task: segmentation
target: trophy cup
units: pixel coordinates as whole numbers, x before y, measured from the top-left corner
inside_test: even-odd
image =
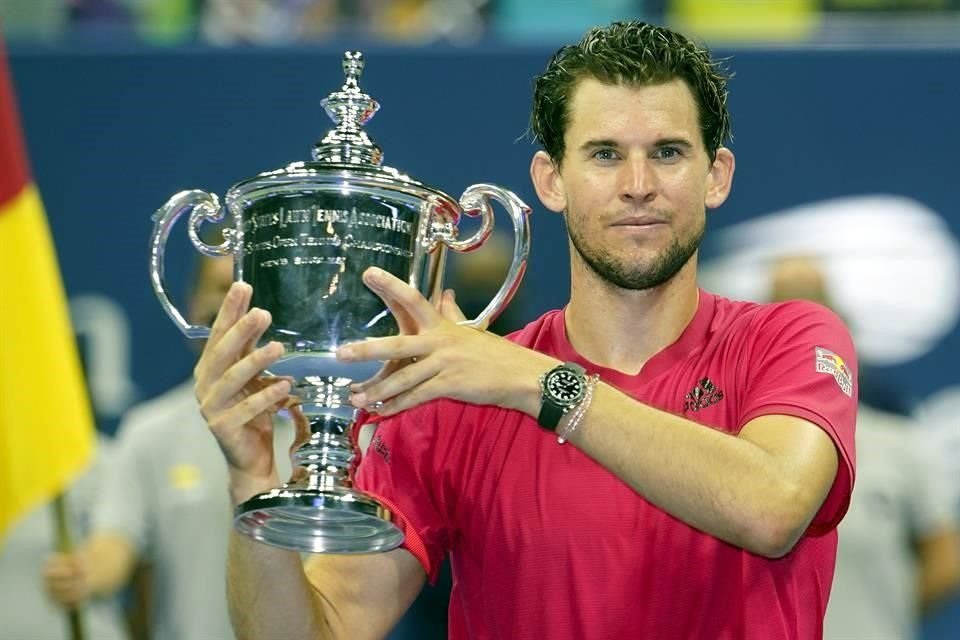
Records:
[[[285,353],[265,374],[294,378],[293,392],[310,429],[299,429],[291,450],[294,471],[288,484],[252,498],[235,508],[235,529],[265,544],[304,552],[363,553],[386,551],[398,546],[404,538],[381,503],[352,486],[349,471],[356,452],[350,434],[357,412],[349,403],[349,384],[374,376],[382,363],[341,363],[334,357],[338,345],[371,337],[398,335],[399,327],[384,303],[362,283],[361,274],[372,265],[389,271],[435,301],[441,293],[446,249],[465,252],[480,248],[494,228],[493,199],[510,214],[514,231],[514,256],[502,287],[483,311],[466,325],[477,326],[496,317],[511,300],[524,274],[529,248],[528,207],[512,192],[489,184],[474,184],[457,200],[382,164],[382,152],[362,128],[380,107],[357,84],[364,66],[362,54],[348,51],[342,60],[346,83],[320,103],[336,125],[312,150],[312,161],[297,162],[237,183],[228,190],[223,209],[216,195],[196,189],[175,194],[154,216],[150,261],[151,283],[165,311],[188,338],[206,338],[210,327],[189,324],[167,295],[164,276],[164,250],[171,228],[182,215],[188,214],[188,234],[195,249],[208,256],[233,256],[235,279],[253,285],[252,305],[270,311],[273,320],[262,341],[281,341]],[[214,246],[202,242],[199,226],[225,220],[224,241]],[[467,239],[458,239],[458,223],[462,214],[480,216],[479,229]]]

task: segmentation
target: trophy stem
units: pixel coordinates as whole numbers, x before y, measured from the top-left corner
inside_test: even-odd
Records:
[[[324,479],[322,483],[313,488],[322,488],[332,484],[350,487],[349,468],[356,456],[349,434],[353,421],[329,414],[307,416],[310,432],[310,436],[308,441],[295,447],[291,457],[294,467],[301,467],[306,470],[310,478]]]
[[[238,531],[266,544],[303,552],[336,553],[369,553],[389,550],[401,545],[404,535],[392,522],[390,512],[375,499],[354,488],[348,473],[357,453],[350,435],[357,411],[343,400],[350,381],[338,380],[319,384],[315,381],[297,386],[296,393],[301,402],[299,410],[292,412],[297,434],[290,453],[294,471],[290,481],[282,487],[253,497],[236,508],[234,523]]]

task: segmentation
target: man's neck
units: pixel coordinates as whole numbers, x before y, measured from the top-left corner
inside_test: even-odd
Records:
[[[698,304],[698,291],[696,283],[696,255],[671,280],[654,289],[635,291],[616,288],[603,280],[583,264],[572,264],[571,300],[565,312],[565,323],[568,339],[575,350],[591,362],[629,374],[637,374],[651,357],[676,341],[694,317]]]

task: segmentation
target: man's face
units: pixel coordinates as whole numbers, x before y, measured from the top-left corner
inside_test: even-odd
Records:
[[[599,276],[619,288],[641,290],[659,286],[674,276],[697,251],[705,226],[705,207],[719,205],[726,196],[725,188],[718,202],[715,186],[717,176],[703,143],[694,98],[687,85],[681,80],[643,87],[604,84],[592,78],[579,81],[571,99],[569,124],[565,136],[566,151],[555,182],[562,199],[569,236],[579,258]],[[730,152],[724,149],[717,159],[722,163]]]

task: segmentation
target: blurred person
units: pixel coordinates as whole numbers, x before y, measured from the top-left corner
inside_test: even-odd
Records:
[[[131,28],[135,16],[125,0],[67,0],[66,4],[69,9],[70,30],[82,30],[108,33],[112,32],[119,33]]]
[[[856,439],[858,457],[857,480],[847,515],[840,525],[836,575],[825,620],[825,639],[869,638],[873,640],[905,640],[917,637],[922,613],[946,599],[960,584],[960,523],[953,504],[956,493],[943,466],[942,454],[925,429],[907,417],[910,407],[896,387],[885,382],[879,373],[862,367]],[[811,256],[786,256],[773,263],[771,279],[772,301],[810,300],[829,307],[833,306],[826,278],[817,259]]]
[[[590,30],[579,43],[560,48],[535,84],[531,131],[544,148],[533,155],[530,174],[545,207],[563,216],[570,241],[571,300],[506,338],[458,324],[463,316],[449,291],[435,305],[386,271],[368,269],[364,280],[399,320],[401,335],[340,346],[340,360],[388,362],[376,377],[354,386],[352,402],[377,423],[378,453],[361,457],[354,482],[390,505],[406,541],[392,552],[362,555],[298,555],[232,534],[227,579],[232,619],[240,637],[375,638],[387,633],[449,552],[454,579],[449,620],[451,638],[819,638],[834,568],[837,525],[845,513],[854,479],[855,355],[850,335],[835,313],[808,302],[765,304],[731,301],[697,287],[697,257],[708,210],[720,206],[730,193],[735,163],[731,149],[725,72],[702,47],[667,29],[633,21]],[[265,387],[250,384],[283,353],[276,341],[255,347],[271,320],[266,310],[249,309],[251,287],[237,282],[228,293],[194,374],[200,408],[229,461],[231,499],[237,504],[280,483],[260,434],[271,427],[273,408],[289,396],[290,383],[280,379]]]
[[[919,403],[917,410],[917,418],[946,460],[947,482],[954,490],[954,497],[952,501],[955,517],[960,519],[960,386],[952,385],[939,390]],[[924,619],[923,638],[930,640],[937,638],[951,638],[960,626],[960,589],[954,589],[948,600],[933,610],[928,611]]]
[[[133,12],[137,32],[146,40],[158,44],[173,44],[187,39],[195,35],[199,6],[198,0],[126,0],[126,4],[130,6]]]
[[[456,303],[467,317],[475,318],[483,311],[498,292],[505,279],[513,257],[513,240],[503,233],[495,231],[488,238],[483,246],[483,250],[449,256],[449,280],[456,295]],[[521,288],[501,314],[490,323],[487,329],[499,335],[505,335],[521,328],[524,324],[521,320],[524,303]]]
[[[461,40],[474,39],[485,31],[487,0],[207,0],[203,8],[202,33],[207,40],[219,44],[278,44],[319,40],[346,33],[396,42],[423,42],[439,38]]]
[[[960,9],[960,1],[956,0],[822,0],[822,7],[825,11],[848,12],[863,14],[878,13],[909,13],[914,14],[924,12],[950,11]]]
[[[87,537],[72,554],[54,554],[49,558],[43,575],[53,600],[68,608],[113,594],[127,585],[139,565],[146,566],[149,581],[146,617],[152,640],[227,640],[234,637],[228,617],[224,579],[227,544],[221,532],[232,524],[232,507],[224,490],[228,471],[216,441],[205,428],[189,381],[128,411],[118,428],[117,447],[100,490]],[[189,305],[191,324],[210,325],[233,278],[233,258],[202,258]],[[292,430],[285,421],[275,430],[273,449],[277,464],[288,473],[290,466],[287,449],[292,441]]]
[[[808,40],[816,34],[822,22],[820,0],[779,0],[772,2],[761,0],[726,0],[722,2],[705,2],[701,0],[665,0],[665,11],[670,21],[713,42],[791,42]]]
[[[641,16],[648,18],[660,17],[664,0],[581,0],[577,2],[556,2],[552,0],[494,0],[491,10],[494,31],[499,35],[514,40],[539,41],[552,41],[559,37],[564,38],[581,33],[585,24],[605,23],[620,19],[629,19]]]
[[[66,0],[3,0],[0,4],[0,30],[8,42],[15,42],[23,40],[54,40],[62,36],[68,23],[69,14]]]
[[[280,44],[299,41],[320,39],[332,35],[341,25],[340,3],[336,0],[207,0],[203,6],[201,21],[201,32],[204,38],[210,42],[221,45],[242,44]]]
[[[917,417],[937,443],[939,448],[944,452],[948,472],[951,476],[953,485],[957,490],[955,510],[960,519],[960,386],[952,385],[944,388],[924,399],[917,408]]]
[[[70,640],[71,636],[65,611],[49,597],[39,570],[57,545],[56,525],[51,502],[38,506],[16,523],[0,541],[0,599],[4,605],[0,609],[0,637],[14,639]],[[105,486],[105,466],[114,446],[109,437],[101,435],[98,439],[94,463],[67,489],[65,498],[68,526],[72,537],[80,539],[89,532],[91,513]],[[87,600],[80,611],[81,626],[89,638],[100,640],[125,640],[128,636],[120,600],[111,594]]]

